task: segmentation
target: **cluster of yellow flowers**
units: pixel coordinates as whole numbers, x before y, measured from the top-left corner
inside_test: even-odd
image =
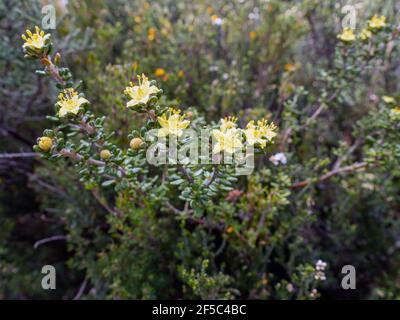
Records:
[[[268,124],[266,119],[259,120],[256,125],[253,120],[249,122],[244,130],[237,128],[237,117],[229,117],[221,120],[220,127],[219,129],[213,130],[213,135],[217,142],[214,146],[213,150],[214,154],[223,151],[229,153],[233,153],[243,147],[243,143],[241,137],[241,133],[244,133],[247,144],[254,146],[258,146],[262,149],[266,147],[267,142],[271,142],[273,138],[277,135],[276,130],[276,126],[272,123]]]
[[[232,154],[244,146],[243,137],[244,135],[247,144],[263,148],[277,135],[276,130],[276,126],[272,123],[269,124],[265,119],[259,120],[256,124],[254,121],[250,121],[244,130],[237,127],[237,117],[232,116],[221,119],[219,129],[213,130],[212,135],[217,140],[213,148],[213,153],[218,153],[222,151]],[[172,136],[181,137],[184,129],[189,127],[190,121],[185,119],[187,115],[183,114],[179,109],[170,108],[156,119],[160,127],[158,130],[158,136],[163,137]],[[138,85],[131,84],[124,91],[130,100],[126,103],[128,108],[140,105],[146,105],[152,97],[160,91],[156,86],[152,84],[144,74],[138,76]],[[67,88],[60,93],[56,105],[59,107],[58,112],[58,116],[63,117],[69,114],[78,114],[84,104],[89,104],[88,100],[79,96],[78,92],[71,88]],[[50,137],[41,137],[38,141],[38,146],[42,151],[47,152],[51,149],[53,142]],[[140,149],[144,142],[140,138],[136,137],[131,140],[130,147],[135,150]],[[102,150],[100,156],[104,161],[112,156],[109,150]]]
[[[65,115],[70,114],[74,114],[76,115],[81,110],[81,106],[85,104],[89,104],[88,100],[84,98],[79,96],[77,92],[73,89],[71,88],[67,88],[62,91],[58,96],[58,100],[56,104],[59,107],[58,114],[61,117],[67,116]]]
[[[221,120],[220,128],[212,132],[213,135],[217,142],[214,146],[213,151],[215,153],[225,151],[229,153],[233,153],[243,147],[241,136],[245,134],[247,143],[251,145],[256,145],[264,149],[266,144],[276,136],[276,127],[273,123],[268,124],[266,120],[259,120],[256,125],[252,120],[247,126],[245,130],[238,129],[236,123],[238,119],[235,117],[228,117]],[[166,137],[170,135],[179,137],[182,136],[184,129],[188,128],[190,121],[185,119],[186,116],[178,109],[168,108],[170,109],[156,119],[161,128],[158,131],[158,137]],[[145,105],[149,101],[151,97],[158,93],[159,89],[155,85],[151,85],[147,77],[143,74],[138,76],[139,84],[134,86],[132,82],[125,90],[125,93],[129,99],[126,107],[133,107],[140,104]],[[156,70],[156,75],[161,76],[166,72],[160,68]]]
[[[129,88],[127,86],[124,92],[128,97],[130,99],[127,104],[128,108],[134,107],[140,105],[147,104],[151,97],[157,94],[160,90],[155,85],[151,85],[147,77],[143,74],[140,76],[138,76],[138,85],[134,85],[131,81]]]
[[[384,16],[374,15],[368,22],[368,28],[366,28],[362,29],[358,36],[362,41],[369,40],[367,39],[371,38],[373,32],[375,32],[379,31],[385,27],[386,27],[386,17]],[[342,33],[337,36],[340,40],[346,43],[354,42],[357,38],[356,34],[355,34],[353,29],[348,28],[344,28],[342,32]]]

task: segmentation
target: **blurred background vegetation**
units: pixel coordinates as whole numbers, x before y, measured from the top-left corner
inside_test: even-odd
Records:
[[[361,76],[346,76],[353,71],[337,67],[347,64],[337,59],[353,52],[339,54],[337,35],[341,31],[342,7],[350,1],[287,0],[227,0],[215,1],[153,0],[71,1],[2,0],[0,4],[0,149],[2,154],[20,153],[26,156],[0,158],[0,298],[13,299],[44,298],[136,298],[200,298],[309,299],[315,286],[322,299],[400,299],[399,150],[397,136],[383,141],[372,134],[381,106],[380,96],[389,95],[400,100],[398,40],[376,48],[382,57],[373,67],[353,73]],[[126,146],[128,133],[143,122],[140,115],[126,112],[122,91],[132,78],[143,71],[164,90],[165,103],[195,110],[209,121],[218,121],[222,116],[237,115],[242,125],[251,117],[270,117],[284,133],[289,125],[295,128],[287,146],[279,143],[257,162],[255,173],[238,183],[236,192],[221,196],[206,210],[205,219],[219,226],[183,224],[162,207],[145,198],[132,199],[110,191],[105,197],[125,213],[123,220],[109,215],[80,181],[72,166],[67,163],[60,167],[32,156],[32,147],[44,128],[52,126],[45,116],[53,113],[57,91],[52,83],[36,74],[34,65],[23,59],[21,35],[25,29],[41,24],[41,7],[51,2],[57,7],[57,28],[51,32],[57,50],[76,78],[83,81],[85,93],[96,113],[107,116],[108,130],[115,131],[117,143]],[[390,149],[394,156],[385,154],[382,166],[355,174],[337,176],[323,183],[310,185],[300,190],[291,190],[291,183],[315,176],[353,147],[348,164],[363,159],[373,150],[377,153]],[[357,10],[357,23],[361,25],[375,13],[383,14],[392,22],[398,21],[399,4],[396,0],[374,1],[362,1]],[[343,291],[340,286],[341,266],[351,264],[357,268],[357,290]],[[41,289],[41,266],[51,264],[57,268],[57,289],[50,292]],[[322,114],[303,131],[301,125],[313,112],[323,96],[337,90],[341,92],[327,103]],[[318,258],[327,262],[327,280],[315,284],[313,273]],[[279,151],[285,152],[288,164],[275,167],[267,158]],[[55,236],[58,240],[41,244],[36,241]],[[349,63],[360,69],[360,56]],[[379,150],[386,143],[390,144],[386,150]]]

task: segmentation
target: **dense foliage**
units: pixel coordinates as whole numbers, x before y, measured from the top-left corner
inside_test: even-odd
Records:
[[[1,61],[0,174],[0,298],[173,299],[177,298],[226,299],[395,299],[400,297],[399,178],[400,147],[399,26],[395,24],[399,5],[396,1],[364,1],[357,9],[356,29],[342,29],[342,1],[225,0],[221,1],[92,1],[57,1],[57,29],[40,31],[42,1],[4,1],[0,3]],[[218,141],[209,147],[212,154],[233,153],[250,145],[255,147],[255,166],[252,174],[236,176],[234,165],[186,163],[153,165],[145,157],[151,143],[146,137],[153,128],[163,136],[178,137],[178,145],[190,145],[182,130],[206,131]],[[53,264],[57,271],[57,290],[46,291],[41,288],[41,266]],[[357,290],[342,290],[342,266],[351,264],[357,269]]]

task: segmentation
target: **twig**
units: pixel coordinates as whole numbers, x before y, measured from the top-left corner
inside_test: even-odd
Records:
[[[54,236],[46,238],[39,240],[34,243],[34,247],[35,249],[41,245],[47,243],[54,241],[63,240],[67,241],[69,237],[67,236],[61,235],[57,235],[55,236]]]
[[[38,156],[38,154],[33,152],[23,152],[19,153],[8,153],[0,154],[0,159],[6,159],[23,158],[34,158]]]
[[[48,70],[50,74],[59,84],[64,85],[65,83],[65,82],[59,73],[59,70],[57,66],[55,66],[51,60],[50,56],[46,56],[40,60],[43,66]]]
[[[335,169],[334,169],[323,175],[319,177],[316,181],[318,184],[318,182],[322,182],[328,179],[337,174],[354,171],[367,166],[367,163],[363,162],[358,162],[360,163],[355,163],[352,165],[347,166]],[[306,180],[299,182],[296,183],[290,186],[289,188],[293,189],[298,188],[302,188],[312,183],[312,179],[306,179]]]
[[[103,208],[105,209],[111,214],[117,217],[121,217],[123,216],[121,212],[119,210],[111,208],[103,198],[99,195],[98,190],[94,189],[93,189],[91,193]]]
[[[341,163],[351,154],[360,146],[362,140],[361,138],[357,138],[353,144],[347,151],[343,156],[339,157],[338,158],[334,164],[333,166],[333,170],[340,168]]]
[[[85,278],[80,287],[77,293],[73,299],[74,300],[79,300],[84,292],[84,291],[86,288],[87,283],[87,279]]]
[[[78,161],[80,161],[84,160],[84,157],[81,155],[75,152],[73,152],[67,149],[63,148],[59,153],[65,157]],[[90,157],[87,161],[88,164],[90,164],[101,167],[102,166],[106,166],[106,162],[98,160],[91,158]],[[120,166],[117,166],[118,170],[124,175],[126,175],[126,172],[124,168]]]

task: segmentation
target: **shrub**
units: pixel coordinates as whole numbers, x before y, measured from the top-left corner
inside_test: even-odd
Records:
[[[314,1],[291,2],[259,1],[254,4],[222,1],[218,3],[147,2],[115,6],[107,2],[84,1],[70,6],[72,20],[66,19],[59,30],[68,36],[74,29],[97,25],[92,41],[97,47],[64,54],[50,36],[38,30],[25,36],[23,48],[26,57],[43,64],[37,74],[55,79],[57,95],[54,111],[47,116],[49,125],[38,138],[34,150],[42,157],[30,184],[43,211],[50,207],[55,224],[46,230],[68,243],[68,264],[59,263],[65,278],[78,287],[77,278],[82,278],[81,294],[88,298],[312,299],[321,298],[395,298],[399,296],[398,277],[398,213],[399,115],[396,78],[398,32],[391,19],[367,10],[358,30],[335,30],[329,2],[316,13]],[[174,143],[189,148],[196,140],[186,134],[188,128],[197,133],[203,130],[215,138],[214,145],[206,138],[195,149],[208,144],[211,155],[224,160],[239,150],[254,146],[254,169],[249,175],[236,175],[237,165],[224,163],[196,164],[185,161],[159,165],[149,162],[149,150],[158,146],[156,157]],[[340,286],[342,265],[353,264],[357,270],[357,291],[343,291]],[[168,144],[153,144],[153,138],[169,137]],[[65,295],[72,296],[72,286],[65,283]],[[307,56],[310,40],[316,52]],[[327,28],[316,28],[325,19]],[[78,74],[84,81],[76,81],[72,74]],[[10,280],[6,280],[7,287],[16,289]]]

